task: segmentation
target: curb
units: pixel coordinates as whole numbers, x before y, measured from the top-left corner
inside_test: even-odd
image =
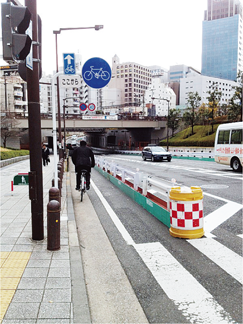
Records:
[[[0,163],[0,168],[4,167],[11,164],[22,161],[23,160],[29,159],[31,157],[28,155],[24,156],[21,156],[8,159],[4,160],[1,160]]]
[[[71,269],[72,293],[73,313],[73,323],[91,323],[91,318],[88,300],[86,288],[84,275],[82,258],[81,254],[79,241],[77,233],[77,227],[76,223],[71,190],[71,182],[70,171],[66,173],[66,181],[67,203],[68,224],[69,244],[70,259]]]
[[[141,206],[154,216],[166,226],[169,228],[170,226],[170,212],[163,208],[155,202],[147,197],[144,196],[140,193],[113,176],[100,168],[96,166],[94,168],[100,173],[108,180],[111,182],[132,199]]]

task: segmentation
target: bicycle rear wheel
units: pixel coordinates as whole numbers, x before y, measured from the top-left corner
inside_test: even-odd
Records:
[[[83,197],[84,191],[85,190],[81,189],[81,203],[83,201]]]

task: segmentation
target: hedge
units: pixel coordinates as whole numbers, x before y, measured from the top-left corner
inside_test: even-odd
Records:
[[[16,157],[21,156],[29,155],[29,150],[10,150],[2,151],[1,149],[0,154],[0,160],[4,160]]]

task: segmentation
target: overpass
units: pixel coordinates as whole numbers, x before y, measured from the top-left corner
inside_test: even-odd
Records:
[[[123,117],[119,119],[102,119],[102,116],[95,115],[95,119],[85,119],[80,115],[76,116],[66,116],[65,123],[65,128],[66,132],[84,132],[89,136],[90,144],[100,147],[105,147],[108,145],[117,145],[119,141],[126,142],[137,143],[157,143],[158,140],[166,137],[166,119],[161,117],[143,117],[143,119],[127,117]],[[52,122],[52,116],[47,117],[45,116],[41,121],[42,137],[50,135],[53,127]],[[28,119],[21,116],[16,118],[17,120],[15,128],[28,129]],[[64,123],[62,118],[61,123],[62,132],[64,132]],[[57,131],[58,129],[58,120],[57,122]]]

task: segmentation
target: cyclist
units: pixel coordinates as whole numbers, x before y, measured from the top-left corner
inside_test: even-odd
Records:
[[[76,190],[79,190],[80,188],[81,174],[81,170],[87,170],[86,177],[86,189],[89,190],[90,188],[90,177],[91,167],[94,167],[95,163],[94,155],[92,149],[86,146],[87,145],[86,141],[82,140],[81,142],[80,140],[80,147],[75,148],[72,155],[72,161],[75,166],[76,178]]]

